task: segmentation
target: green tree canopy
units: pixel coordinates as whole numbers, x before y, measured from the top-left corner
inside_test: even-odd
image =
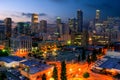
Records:
[[[9,56],[9,53],[5,50],[0,50],[0,54],[1,58],[3,56]]]
[[[85,72],[83,75],[84,78],[89,78],[90,76],[88,72]]]

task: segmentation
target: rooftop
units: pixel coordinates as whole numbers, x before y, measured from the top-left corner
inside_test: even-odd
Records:
[[[51,66],[46,64],[44,64],[34,60],[26,60],[28,61],[20,62],[23,64],[29,67],[29,72],[30,74],[34,74],[38,72],[43,71],[49,68],[51,68]]]
[[[5,57],[0,57],[0,61],[3,61],[9,63],[15,61],[21,61],[25,59],[17,56],[7,56]]]
[[[107,60],[100,65],[99,66],[99,67],[109,69],[116,69],[120,70],[120,59],[114,58],[107,58]]]
[[[23,64],[30,67],[31,66],[33,66],[39,64],[39,62],[34,60],[26,60],[28,61],[20,62]]]
[[[113,58],[117,58],[120,59],[120,52],[111,51],[107,51],[106,56]]]

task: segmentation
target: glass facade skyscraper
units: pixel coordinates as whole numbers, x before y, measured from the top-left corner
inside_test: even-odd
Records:
[[[80,10],[78,10],[77,13],[77,32],[83,32],[83,12]]]

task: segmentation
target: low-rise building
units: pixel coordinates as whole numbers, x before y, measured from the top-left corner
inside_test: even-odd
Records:
[[[31,53],[32,47],[32,38],[29,36],[21,35],[23,36],[12,37],[11,40],[11,47],[12,51],[14,54],[12,55],[20,56],[21,57],[26,56],[30,51]]]
[[[24,60],[26,59],[15,56],[7,56],[5,57],[0,57],[0,59],[1,67],[3,65],[10,68],[11,67],[16,67],[20,65],[18,64]]]
[[[46,74],[47,78],[47,80],[49,80],[52,76],[53,66],[52,66],[45,64],[42,63],[34,60],[26,60],[28,61],[21,62],[20,65],[21,69],[20,67],[21,74],[30,79],[31,80],[41,80],[42,79],[42,75],[45,74]]]
[[[101,59],[96,61],[94,65],[92,66],[92,70],[96,72],[102,73],[106,73],[104,72],[109,73],[115,75],[113,74],[119,73],[120,75],[120,53],[112,51],[112,52],[107,53],[106,56]]]
[[[49,80],[52,76],[53,68],[54,67],[44,63],[42,63],[33,59],[31,60],[32,59],[27,59],[16,56],[8,56],[6,57],[0,57],[0,63],[1,67],[2,65],[9,68],[13,67],[11,68],[16,68],[17,66],[17,68],[23,76],[24,76],[30,80],[42,80],[42,75],[45,74],[46,74],[47,78],[47,80]]]

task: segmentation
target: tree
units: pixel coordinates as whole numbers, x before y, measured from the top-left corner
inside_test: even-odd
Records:
[[[102,48],[99,48],[98,53],[101,54],[102,54]]]
[[[11,53],[11,48],[6,46],[5,49],[7,53]]]
[[[35,42],[31,45],[34,47],[38,47],[38,43]]]
[[[81,61],[81,57],[79,53],[78,58],[78,62]]]
[[[6,80],[7,77],[5,73],[0,73],[0,80]]]
[[[66,64],[64,60],[61,64],[61,80],[67,80],[66,73]]]
[[[9,56],[9,53],[5,50],[0,50],[0,56]]]
[[[89,54],[87,57],[87,59],[88,67],[91,63],[91,59]]]
[[[53,80],[58,80],[58,73],[56,65],[53,70],[53,75],[51,76],[55,79]]]
[[[84,47],[82,50],[82,60],[84,61],[86,59],[86,55]]]
[[[85,72],[83,75],[84,78],[89,78],[90,76],[88,72]]]
[[[42,76],[42,80],[46,80],[46,74],[43,74]]]
[[[114,78],[119,79],[120,79],[120,74],[117,74],[113,76]]]
[[[94,48],[92,55],[91,56],[91,61],[94,62],[97,60],[97,52]]]

